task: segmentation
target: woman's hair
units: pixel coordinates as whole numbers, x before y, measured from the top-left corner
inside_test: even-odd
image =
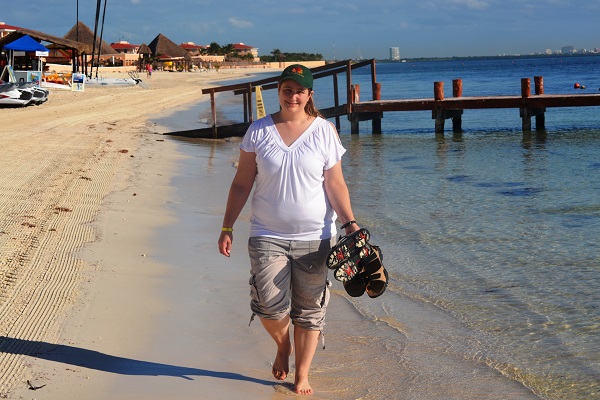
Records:
[[[306,105],[305,106],[304,110],[306,114],[313,117],[317,117],[321,116],[322,117],[321,113],[319,112],[314,103],[313,96],[311,95]]]

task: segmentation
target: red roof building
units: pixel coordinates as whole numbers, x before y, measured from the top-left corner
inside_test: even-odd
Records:
[[[258,52],[258,48],[246,45],[245,44],[240,42],[241,43],[233,44],[233,49],[238,52],[240,56],[243,56],[248,54],[252,54],[252,55],[255,59],[259,59]]]
[[[121,41],[117,43],[111,43],[110,45],[113,49],[119,53],[128,54],[137,54],[140,47],[140,45],[131,44],[126,41]]]
[[[200,55],[202,50],[208,48],[208,46],[198,45],[197,45],[193,42],[187,42],[179,45],[180,47],[184,49],[192,56]]]
[[[17,30],[17,29],[21,29],[18,27],[9,25],[4,22],[0,22],[0,39]]]

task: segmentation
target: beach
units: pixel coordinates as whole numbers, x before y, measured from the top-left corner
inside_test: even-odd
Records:
[[[2,121],[0,169],[0,279],[0,397],[18,399],[282,399],[294,396],[290,390],[292,379],[280,384],[270,374],[275,348],[257,320],[249,326],[248,263],[245,244],[249,231],[247,209],[236,224],[233,256],[227,260],[218,253],[216,244],[229,185],[235,172],[238,139],[209,141],[183,141],[161,134],[169,130],[151,119],[203,100],[201,89],[219,81],[251,74],[252,70],[223,70],[218,73],[156,73],[146,81],[150,87],[86,87],[85,92],[53,91],[47,103],[37,107],[0,110]],[[451,319],[429,304],[398,298],[406,314],[401,325],[387,321],[385,315],[374,315],[369,320],[357,311],[339,283],[334,282],[327,320],[325,350],[318,348],[311,377],[316,399],[462,399],[537,398],[528,389],[475,360],[458,358],[445,343],[431,344],[426,333],[438,324],[453,325]]]

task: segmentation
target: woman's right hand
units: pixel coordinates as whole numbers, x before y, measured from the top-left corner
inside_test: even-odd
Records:
[[[231,257],[230,256],[232,245],[233,237],[232,232],[230,232],[222,231],[219,238],[218,242],[219,252],[223,255],[227,257]]]

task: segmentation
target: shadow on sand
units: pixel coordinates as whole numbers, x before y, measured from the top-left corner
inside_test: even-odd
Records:
[[[193,376],[211,377],[216,378],[251,382],[274,387],[274,382],[250,377],[235,373],[177,366],[132,359],[110,355],[95,351],[71,346],[19,339],[0,336],[0,353],[25,355],[56,362],[81,367],[122,375],[169,376],[193,380]]]

